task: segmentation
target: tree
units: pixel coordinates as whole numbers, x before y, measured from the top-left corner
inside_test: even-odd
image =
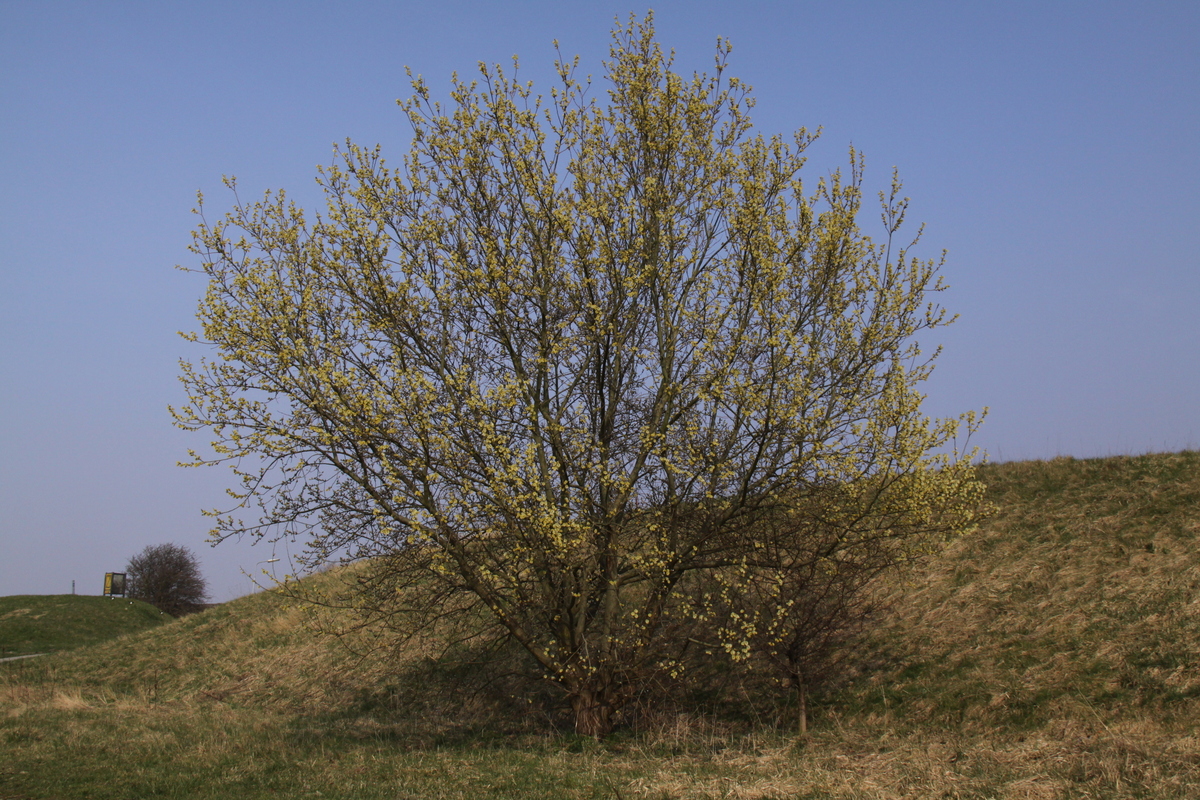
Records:
[[[756,528],[760,553],[739,567],[727,590],[709,606],[719,610],[713,629],[721,646],[738,660],[756,659],[768,662],[786,686],[796,690],[798,733],[807,734],[809,689],[837,679],[853,652],[849,642],[882,610],[879,576],[909,565],[937,547],[945,533],[957,531],[987,511],[983,503],[934,503],[918,511],[903,506],[921,495],[910,487],[887,487],[882,475],[876,478],[806,492],[787,505],[763,516]]]
[[[725,615],[740,588],[778,584],[784,594],[797,586],[786,577],[805,566],[870,552],[872,540],[900,561],[969,522],[980,494],[968,455],[947,452],[961,424],[973,430],[976,417],[931,421],[921,414],[918,387],[933,367],[913,336],[949,321],[927,295],[942,288],[936,263],[914,259],[893,241],[907,208],[896,179],[883,202],[884,239],[877,243],[858,229],[863,159],[851,150],[850,167],[806,187],[798,177],[812,136],[802,129],[790,141],[751,135],[748,87],[724,75],[729,46],[719,40],[715,76],[680,77],[656,42],[650,16],[613,32],[607,104],[590,99],[571,62],[557,61],[558,82],[546,99],[499,67],[481,65],[476,83],[454,81],[448,108],[436,102],[420,77],[403,107],[413,130],[411,149],[398,168],[387,166],[379,150],[348,143],[318,178],[329,200],[326,214],[310,219],[279,191],[198,226],[194,247],[210,284],[197,316],[217,358],[182,365],[190,402],[175,412],[179,426],[214,432],[212,457],[193,456],[193,465],[229,462],[237,473],[239,507],[259,506],[258,519],[216,512],[215,539],[238,535],[304,540],[309,565],[333,558],[370,559],[357,584],[365,611],[402,621],[486,618],[527,650],[544,676],[564,689],[580,733],[602,735],[644,680],[679,673],[682,652],[700,631],[740,658],[763,641],[752,619]]]
[[[201,574],[198,560],[188,548],[173,544],[163,544],[147,547],[131,558],[126,568],[128,584],[128,596],[144,600],[154,605],[162,611],[177,617],[200,610],[207,598],[207,584]]]

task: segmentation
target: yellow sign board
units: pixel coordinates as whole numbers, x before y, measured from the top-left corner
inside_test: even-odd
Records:
[[[116,595],[125,596],[126,592],[126,573],[105,573],[104,592],[104,596],[112,596]]]

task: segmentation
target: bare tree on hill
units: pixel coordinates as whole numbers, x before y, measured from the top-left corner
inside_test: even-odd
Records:
[[[128,596],[144,600],[154,605],[162,611],[176,617],[201,610],[207,597],[207,584],[201,574],[198,559],[188,548],[173,544],[163,544],[147,547],[131,558],[126,568],[128,584]]]

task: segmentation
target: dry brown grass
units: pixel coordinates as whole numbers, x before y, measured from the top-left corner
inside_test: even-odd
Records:
[[[1127,725],[1114,729],[1064,720],[1030,736],[968,735],[957,731],[904,733],[858,724],[819,732],[804,744],[751,742],[708,752],[699,747],[679,755],[659,756],[654,772],[630,782],[628,789],[640,797],[715,798],[772,798],[815,797],[884,800],[973,797],[1018,798],[1129,797],[1193,797],[1200,789],[1200,748],[1195,738],[1164,736],[1163,730]]]
[[[47,670],[48,684],[69,680],[85,695],[110,700],[113,693],[150,702],[222,702],[269,706],[281,711],[299,712],[328,708],[346,700],[346,695],[376,681],[387,666],[385,658],[352,654],[342,641],[312,635],[311,612],[266,592],[241,599],[145,633],[135,639],[117,640],[74,653],[59,655],[38,665]]]
[[[1047,719],[1067,708],[1069,714],[1165,713],[1195,719],[1200,688],[1200,458],[1194,452],[1159,456],[996,465],[982,472],[1000,512],[979,531],[958,541],[896,592],[894,611],[870,637],[872,674],[865,676],[870,690],[882,698],[872,706],[885,705],[889,696],[923,719],[1018,723],[1024,718]]]

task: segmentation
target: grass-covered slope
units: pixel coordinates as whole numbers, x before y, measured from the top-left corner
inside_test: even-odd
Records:
[[[395,643],[377,638],[377,631],[353,631],[339,638],[317,632],[344,627],[350,617],[343,611],[310,608],[268,591],[243,597],[137,635],[12,667],[23,671],[31,686],[40,682],[40,675],[54,674],[55,691],[68,684],[87,696],[121,697],[154,704],[195,704],[258,709],[323,720],[385,715],[416,741],[437,742],[448,736],[463,736],[508,713],[497,706],[511,705],[513,698],[488,680],[485,671],[470,663],[471,653],[461,649],[444,659],[442,649],[427,642]],[[307,578],[316,583],[353,579],[354,566]]]
[[[164,702],[237,696],[245,703],[260,704],[283,700],[293,705],[304,701],[306,673],[323,665],[324,642],[316,640],[303,625],[303,612],[267,592],[244,597],[178,620],[163,616],[172,623],[120,641],[103,642],[22,667],[32,674],[52,668],[59,674],[72,676],[72,683],[84,689],[134,695]],[[284,691],[275,691],[281,683]]]
[[[958,541],[895,592],[893,613],[868,637],[862,678],[852,693],[860,710],[878,714],[895,707],[909,723],[1037,726],[1067,717],[1098,714],[1107,719],[1145,715],[1163,724],[1194,725],[1200,706],[1200,453],[1175,454],[989,465],[981,473],[998,512],[976,532]]]
[[[0,597],[0,658],[35,653],[50,653],[90,645],[157,626],[169,619],[151,605],[139,600],[90,596],[64,595],[18,595]]]
[[[703,709],[678,709],[598,745],[554,732],[554,721],[502,679],[504,670],[471,668],[469,651],[445,661],[430,641],[369,652],[370,638],[320,639],[310,633],[311,612],[266,592],[132,636],[39,659],[0,664],[0,797],[237,797],[314,796],[357,798],[924,798],[1195,798],[1200,788],[1200,453],[999,464],[981,470],[997,513],[904,581],[890,587],[891,609],[859,642],[848,679],[836,693],[814,698],[811,735],[802,745],[760,705],[754,729],[706,716]]]

